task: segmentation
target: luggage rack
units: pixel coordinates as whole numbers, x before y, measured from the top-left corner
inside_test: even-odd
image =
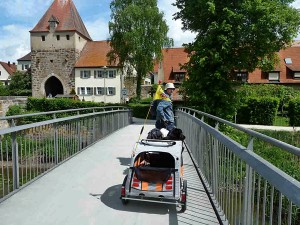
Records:
[[[175,141],[165,140],[149,139],[142,139],[141,142],[143,145],[147,145],[161,147],[170,147],[176,145],[176,142]]]

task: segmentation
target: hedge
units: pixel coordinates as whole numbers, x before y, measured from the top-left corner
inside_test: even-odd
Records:
[[[62,98],[53,98],[49,99],[45,98],[35,98],[29,97],[27,103],[27,110],[31,110],[43,112],[52,111],[62,110],[71,109],[81,108],[98,107],[104,106],[105,105],[101,103],[91,102],[86,102],[78,101],[70,99]]]
[[[289,122],[291,126],[300,126],[300,98],[295,98],[291,100],[290,100],[288,108],[288,115],[290,119]]]
[[[278,98],[268,97],[251,97],[246,100],[246,101],[239,109],[237,113],[237,123],[247,124],[268,125],[273,125],[273,123],[277,114],[277,112],[279,104],[279,100]]]
[[[128,105],[132,110],[133,117],[140,118],[141,118],[145,119],[147,115],[150,105],[151,104],[144,104],[136,103],[138,104],[132,103],[131,103]],[[148,120],[149,119],[151,119],[151,116],[149,112]]]

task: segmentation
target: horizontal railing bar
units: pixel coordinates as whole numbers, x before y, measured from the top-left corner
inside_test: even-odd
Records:
[[[229,149],[231,150],[243,160],[250,166],[259,174],[263,177],[278,190],[295,204],[300,206],[300,182],[296,180],[273,165],[253,152],[249,150],[245,147],[231,139],[219,131],[215,129],[199,119],[189,114],[186,115],[195,122],[206,130],[216,138]],[[185,112],[179,111],[183,114]]]
[[[103,107],[99,107],[81,108],[76,109],[60,110],[54,111],[42,112],[36,113],[26,114],[11,116],[0,117],[0,120],[7,120],[20,118],[27,117],[42,115],[55,114],[70,112],[82,111],[87,110],[103,109],[118,108],[123,108],[128,109],[128,107],[120,106],[107,106]]]
[[[234,123],[230,122],[215,116],[196,110],[184,107],[180,107],[179,110],[182,109],[184,109],[198,113],[202,115],[218,121],[235,128],[254,137],[258,138],[273,145],[298,156],[300,156],[300,148],[297,147],[286,143],[276,139],[260,133],[243,127]]]
[[[82,118],[87,117],[104,114],[108,114],[112,112],[110,111],[106,111],[102,112],[97,112],[79,115],[61,118],[53,119],[39,122],[28,124],[12,127],[7,128],[3,129],[0,129],[0,135],[2,135],[10,133],[28,129],[31,128],[45,125],[62,122],[66,121],[79,119]],[[120,112],[124,111],[125,112],[129,111],[129,109],[125,110],[113,110],[113,112]]]

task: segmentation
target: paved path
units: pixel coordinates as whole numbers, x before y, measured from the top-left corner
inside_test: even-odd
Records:
[[[177,213],[176,206],[153,203],[131,201],[128,205],[123,206],[119,198],[121,184],[126,173],[130,160],[130,155],[140,132],[142,125],[138,124],[134,124],[120,130],[106,138],[98,142],[84,151],[53,170],[0,204],[0,225],[131,225],[135,224],[140,225],[191,225],[195,224],[210,225],[216,225],[218,222],[187,152],[184,152],[184,160],[185,176],[188,181],[188,203],[186,213]],[[148,132],[155,126],[146,124],[143,136],[145,138]]]
[[[274,126],[258,125],[253,125],[237,124],[239,125],[246,128],[251,129],[263,130],[267,130],[284,131],[300,131],[300,127],[292,127],[278,126]]]

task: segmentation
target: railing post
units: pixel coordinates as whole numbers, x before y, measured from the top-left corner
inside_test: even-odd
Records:
[[[213,144],[212,161],[212,171],[213,185],[212,189],[216,199],[218,199],[218,154],[219,150],[218,145],[218,141],[215,137],[213,140]],[[216,130],[220,129],[219,128],[219,123],[217,123],[215,127]]]
[[[202,171],[203,171],[204,167],[203,169],[204,165],[204,158],[203,160],[205,146],[203,146],[204,144],[205,136],[205,132],[203,127],[200,128],[200,132],[199,143],[200,151],[199,153],[201,157],[199,157],[199,165]],[[204,122],[204,118],[202,115],[201,120],[203,122]]]
[[[96,120],[95,115],[93,117],[93,144],[96,140]],[[94,113],[95,114],[95,110],[93,108],[93,115]]]
[[[253,175],[253,170],[247,163],[246,168],[245,187],[245,189],[243,199],[243,225],[253,225],[251,224],[252,212],[251,202],[252,198],[252,191],[253,179],[252,181]],[[247,150],[253,151],[253,138],[252,136],[248,144]]]
[[[18,153],[18,147],[16,133],[17,132],[13,132],[12,135],[12,152],[13,172],[13,190],[15,190],[19,188],[19,170]]]
[[[54,127],[54,154],[55,164],[57,165],[59,163],[58,154],[58,136],[57,125],[55,122]]]

